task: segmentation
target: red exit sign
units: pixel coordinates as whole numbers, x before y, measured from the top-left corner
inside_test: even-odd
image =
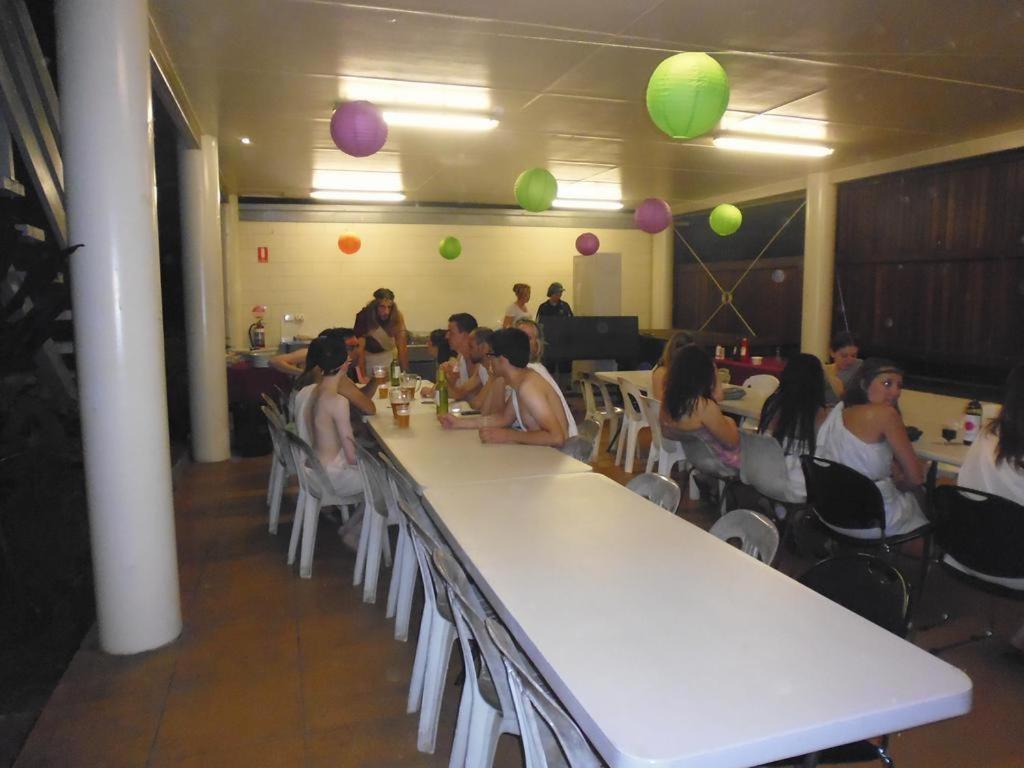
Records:
[[[258,263],[268,263],[269,259],[269,247],[257,247],[257,253]]]

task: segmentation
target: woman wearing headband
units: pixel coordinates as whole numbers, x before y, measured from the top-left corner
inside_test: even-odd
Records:
[[[816,456],[846,465],[874,481],[884,499],[887,537],[915,530],[928,522],[915,493],[924,481],[923,466],[916,456],[898,408],[898,401],[903,387],[903,372],[891,362],[876,358],[865,360],[845,391],[842,402],[831,412],[818,433]],[[877,538],[878,529],[835,529],[840,533],[858,538]]]
[[[371,377],[373,365],[389,366],[396,352],[402,369],[408,371],[409,367],[405,321],[395,302],[395,293],[388,288],[379,288],[374,292],[372,300],[355,316],[354,330],[360,344],[358,358],[359,366]]]

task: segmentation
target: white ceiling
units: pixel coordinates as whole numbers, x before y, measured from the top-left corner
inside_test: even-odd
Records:
[[[650,195],[663,197],[675,206],[839,167],[1024,127],[1024,4],[997,0],[495,0],[384,0],[377,6],[321,0],[150,0],[152,19],[172,59],[204,132],[218,136],[223,180],[228,190],[245,196],[308,198],[314,169],[400,171],[409,201],[514,205],[513,181],[526,167],[547,166],[559,179],[619,182],[628,208]],[[708,51],[723,65],[731,81],[730,110],[824,120],[834,156],[824,159],[793,159],[730,152],[710,147],[711,135],[690,141],[670,140],[653,126],[643,106],[647,80],[659,61],[678,51]],[[333,147],[328,128],[332,111],[355,78],[389,79],[483,87],[501,121],[498,129],[477,135],[392,127],[384,149],[371,158],[353,159]]]

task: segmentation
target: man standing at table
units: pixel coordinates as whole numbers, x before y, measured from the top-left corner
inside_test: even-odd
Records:
[[[538,307],[536,315],[538,322],[542,322],[542,318],[547,317],[573,317],[573,313],[569,304],[561,299],[565,289],[562,284],[558,282],[554,282],[549,286],[547,294],[549,299]]]
[[[502,377],[512,391],[503,414],[471,417],[457,417],[449,413],[439,417],[444,428],[479,429],[481,441],[487,443],[513,443],[561,447],[568,438],[577,435],[575,422],[561,392],[538,373],[528,367],[530,356],[530,340],[520,329],[510,328],[494,332],[491,337],[491,361],[493,375]]]
[[[379,288],[374,292],[372,300],[361,310],[357,313],[354,324],[354,332],[359,341],[358,364],[368,377],[372,377],[372,369],[374,365],[389,366],[396,352],[403,371],[409,371],[409,364],[405,322],[402,314],[395,303],[395,294],[388,288]]]

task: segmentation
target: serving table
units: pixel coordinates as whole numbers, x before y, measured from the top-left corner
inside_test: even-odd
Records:
[[[484,595],[611,768],[741,768],[953,717],[970,710],[972,683],[961,671],[854,614],[596,473],[578,473],[429,486],[423,494],[435,521]]]

